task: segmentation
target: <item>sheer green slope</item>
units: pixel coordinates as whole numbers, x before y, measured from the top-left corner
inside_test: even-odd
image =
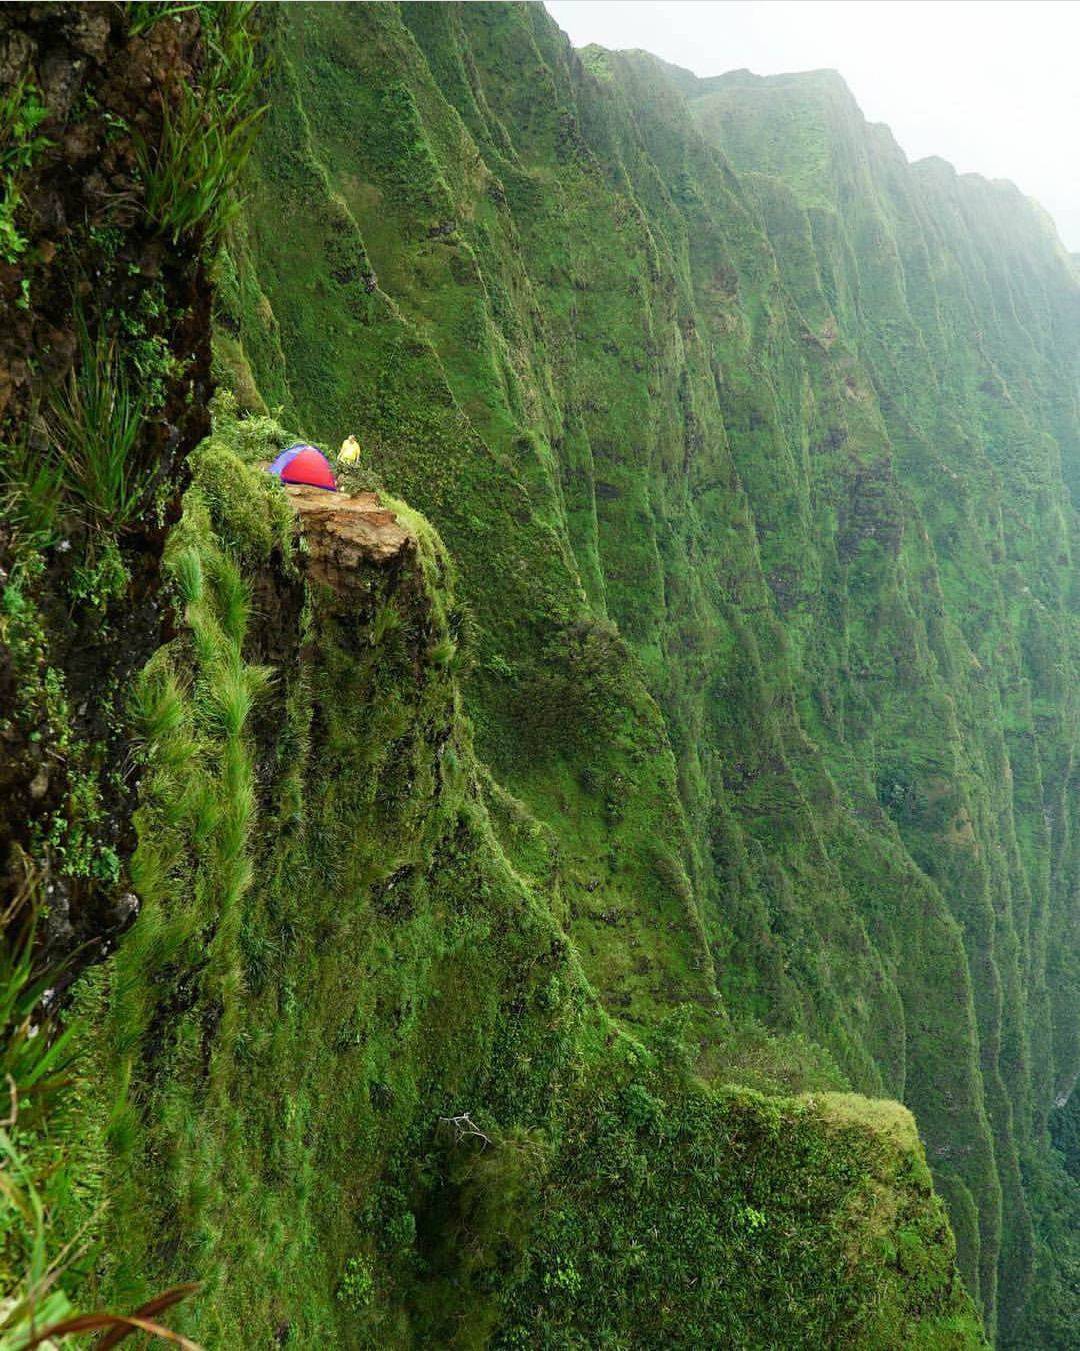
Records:
[[[690,1006],[699,1070],[719,1081],[840,1087],[899,1097],[912,1108],[957,1235],[964,1278],[1004,1340],[1052,1334],[1025,1327],[1049,1112],[1076,1076],[1075,580],[1078,293],[1074,272],[1039,212],[1008,187],[957,177],[936,161],[908,167],[884,130],[866,125],[835,76],[698,81],[642,55],[576,54],[540,8],[495,5],[290,7],[280,13],[280,63],[245,220],[223,280],[222,325],[267,401],[328,443],[355,429],[375,475],[431,517],[458,563],[476,638],[465,694],[484,762],[557,840],[563,883],[557,911],[609,1013],[646,1039],[672,1006]]]
[[[361,559],[336,588],[304,577],[285,492],[254,466],[288,438],[266,419],[238,422],[222,406],[213,436],[192,458],[193,480],[163,561],[180,620],[176,637],[151,661],[134,695],[144,770],[132,873],[142,911],[115,958],[82,984],[86,1101],[109,1105],[95,1114],[105,1166],[95,1194],[106,1203],[100,1295],[126,1308],[184,1277],[202,1282],[180,1325],[207,1348],[274,1344],[303,1347],[833,1344],[982,1346],[979,1318],[957,1272],[953,1239],[909,1115],[900,1106],[833,1093],[779,1097],[703,1085],[674,1024],[647,1049],[603,1012],[555,915],[565,882],[552,835],[477,765],[456,679],[462,631],[452,566],[430,526],[397,503],[412,542],[393,560]]]

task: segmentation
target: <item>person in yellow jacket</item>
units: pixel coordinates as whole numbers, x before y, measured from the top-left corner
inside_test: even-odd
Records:
[[[357,463],[360,457],[360,447],[355,435],[350,435],[342,442],[338,456],[339,463],[350,465]]]

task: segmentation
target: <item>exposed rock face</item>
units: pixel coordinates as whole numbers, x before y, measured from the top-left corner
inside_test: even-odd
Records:
[[[343,492],[333,493],[305,485],[285,484],[287,492],[296,509],[306,545],[306,568],[310,578],[344,594],[359,584],[359,571],[364,563],[387,567],[398,562],[415,547],[415,539],[398,521],[394,513],[380,504],[376,493],[361,493],[351,496]]]

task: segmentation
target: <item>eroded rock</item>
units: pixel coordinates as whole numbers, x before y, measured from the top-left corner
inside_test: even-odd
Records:
[[[307,545],[307,569],[309,577],[342,593],[359,588],[362,569],[367,566],[386,567],[402,559],[415,549],[415,537],[398,520],[394,512],[383,506],[374,492],[354,494],[334,493],[305,485],[285,484],[285,488],[297,512]]]

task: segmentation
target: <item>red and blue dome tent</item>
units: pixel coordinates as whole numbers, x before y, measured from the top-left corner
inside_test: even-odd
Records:
[[[329,491],[337,491],[337,483],[327,457],[315,447],[301,442],[287,448],[268,466],[267,471],[287,483],[308,485]]]

